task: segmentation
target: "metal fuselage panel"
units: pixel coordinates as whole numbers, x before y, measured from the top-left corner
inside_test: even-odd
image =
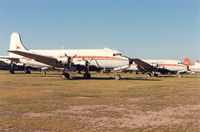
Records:
[[[80,61],[84,59],[87,60],[91,64],[89,65],[95,66],[99,68],[113,68],[120,67],[125,65],[129,65],[129,59],[125,57],[121,56],[115,56],[112,54],[121,53],[117,51],[109,49],[92,49],[88,50],[29,50],[28,52],[45,56],[57,58],[65,57],[65,55],[69,56],[75,60],[75,61],[80,60]],[[27,64],[32,64],[36,65],[47,66],[47,65],[34,61],[36,60],[27,59],[27,57],[25,61],[24,59],[24,63],[26,61]]]

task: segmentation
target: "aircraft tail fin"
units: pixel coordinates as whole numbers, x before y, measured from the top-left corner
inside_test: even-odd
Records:
[[[14,33],[11,34],[10,43],[9,51],[10,50],[21,50],[25,51],[29,49],[26,49],[21,40],[21,37],[19,33],[14,32]],[[19,56],[12,53],[9,53],[10,58],[11,57],[14,57]]]
[[[199,65],[197,66],[199,66],[200,64],[199,60],[196,60],[195,62],[195,66]]]
[[[190,66],[192,65],[189,58],[185,58],[184,60],[184,64]]]

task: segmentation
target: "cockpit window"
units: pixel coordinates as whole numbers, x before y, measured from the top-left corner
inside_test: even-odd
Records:
[[[114,53],[113,56],[122,56],[122,54],[120,53]]]

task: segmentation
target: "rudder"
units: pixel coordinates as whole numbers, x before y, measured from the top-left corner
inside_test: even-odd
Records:
[[[192,65],[189,58],[185,58],[184,60],[184,64],[190,66]]]
[[[9,50],[24,50],[22,51],[27,50],[29,49],[26,49],[21,40],[21,37],[19,33],[14,32],[14,33],[11,34],[10,45]],[[9,56],[13,56],[11,57],[16,56],[14,57],[18,56],[12,53],[9,53]]]

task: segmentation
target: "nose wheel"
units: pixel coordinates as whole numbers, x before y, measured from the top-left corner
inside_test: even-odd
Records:
[[[42,70],[42,75],[46,75],[46,71],[44,70]]]
[[[120,74],[116,74],[115,76],[115,80],[120,80],[121,79],[121,75]]]
[[[179,78],[182,78],[182,75],[179,73],[177,74]]]

